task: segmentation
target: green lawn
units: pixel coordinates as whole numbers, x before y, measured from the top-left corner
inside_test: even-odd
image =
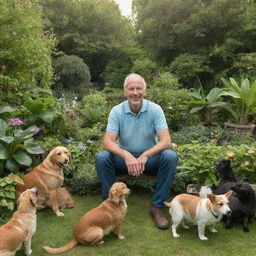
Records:
[[[246,233],[242,231],[242,227],[238,224],[230,230],[225,230],[220,222],[217,226],[218,233],[210,233],[207,229],[206,234],[210,240],[201,242],[198,238],[196,226],[190,226],[190,230],[178,229],[178,233],[182,236],[176,239],[170,234],[171,230],[160,230],[154,227],[152,220],[148,212],[151,193],[139,188],[133,188],[131,195],[127,198],[128,210],[122,229],[125,236],[125,240],[119,240],[112,234],[105,237],[105,243],[97,246],[87,246],[79,245],[67,252],[59,255],[76,256],[81,255],[92,256],[149,256],[167,255],[184,256],[243,256],[256,255],[256,225],[255,220],[250,226],[250,232]],[[33,255],[39,256],[50,255],[45,252],[41,246],[48,245],[52,247],[60,247],[70,241],[73,227],[82,215],[89,210],[99,205],[101,201],[100,195],[94,195],[83,198],[73,196],[77,206],[73,209],[64,210],[66,217],[58,217],[54,215],[51,210],[45,210],[38,213],[38,222],[37,231],[33,238],[32,245]],[[20,250],[16,255],[20,256],[25,254]],[[167,217],[170,219],[169,212]]]

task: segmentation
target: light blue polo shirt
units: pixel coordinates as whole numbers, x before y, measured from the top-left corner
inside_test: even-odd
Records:
[[[143,103],[140,111],[137,115],[132,112],[129,105],[128,101],[123,102],[120,104],[112,108],[108,120],[108,124],[106,130],[109,131],[114,132],[118,134],[118,144],[121,148],[126,150],[132,153],[141,153],[155,145],[157,143],[157,139],[156,132],[161,130],[168,129],[167,123],[162,108],[158,105],[148,100],[143,99]]]

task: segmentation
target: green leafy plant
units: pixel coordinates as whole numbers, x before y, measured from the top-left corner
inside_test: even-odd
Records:
[[[15,185],[22,182],[21,178],[18,175],[10,174],[9,175],[3,178],[0,178],[0,224],[5,221],[6,217],[7,219],[11,213],[14,209],[15,199]]]
[[[246,78],[242,80],[240,84],[238,84],[236,80],[231,77],[229,81],[223,78],[221,79],[225,86],[224,90],[223,91],[220,95],[221,96],[226,96],[230,98],[232,102],[230,103],[231,102],[226,103],[223,107],[230,112],[230,113],[234,119],[235,122],[239,124],[248,124],[249,122],[249,117],[255,113],[256,97],[256,80],[254,83],[250,83],[250,81]]]
[[[23,123],[19,118],[13,118],[15,119],[10,119],[8,123],[2,119],[0,119],[0,175],[3,174],[4,168],[12,172],[17,172],[20,166],[31,166],[32,160],[28,154],[42,154],[44,151],[37,142],[33,139],[33,135],[35,135],[40,129],[35,126],[31,126],[24,130],[20,128]]]
[[[223,158],[228,158],[232,159],[232,165],[239,179],[252,183],[256,183],[256,174],[255,176],[256,168],[256,154],[255,149],[256,145],[254,142],[250,145],[235,145],[219,146],[212,142],[206,143],[201,143],[181,145],[176,148],[177,153],[180,157],[178,168],[178,172],[189,172],[193,178],[194,182],[202,184],[218,184],[218,178],[214,170],[214,163],[216,159]]]

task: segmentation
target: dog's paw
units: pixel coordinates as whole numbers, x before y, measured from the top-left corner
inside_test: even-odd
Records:
[[[64,213],[59,211],[60,212],[56,212],[56,215],[59,216],[65,216],[65,214]]]
[[[119,234],[118,237],[118,239],[122,239],[120,240],[125,239],[124,235],[120,234]]]
[[[245,232],[249,232],[249,228],[247,227],[243,227],[243,231]]]
[[[175,238],[179,238],[180,237],[179,234],[173,234],[174,239]]]
[[[24,252],[26,256],[28,256],[32,254],[32,250],[30,248],[29,250]]]
[[[207,240],[209,239],[205,236],[200,236],[199,239],[202,240]]]
[[[210,232],[215,233],[218,231],[215,229],[210,229]]]

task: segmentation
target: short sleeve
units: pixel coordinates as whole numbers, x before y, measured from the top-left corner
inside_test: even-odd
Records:
[[[110,113],[108,118],[108,122],[106,130],[109,131],[119,133],[120,127],[119,119],[117,114],[114,108],[113,108]]]
[[[168,127],[164,113],[161,107],[159,105],[159,107],[156,112],[155,110],[154,121],[154,126],[156,131],[165,130],[163,129],[168,129]]]

